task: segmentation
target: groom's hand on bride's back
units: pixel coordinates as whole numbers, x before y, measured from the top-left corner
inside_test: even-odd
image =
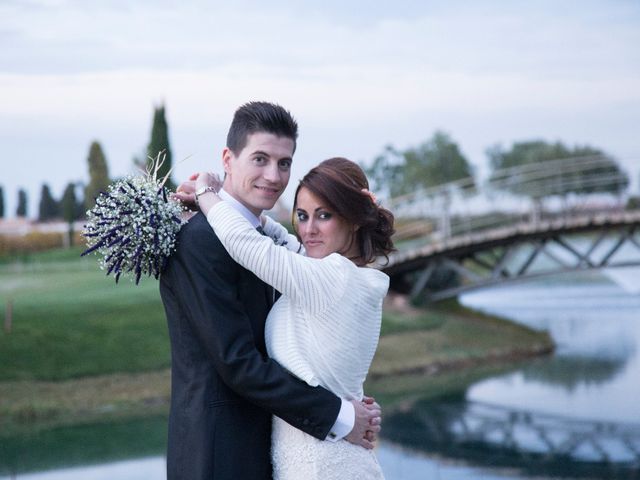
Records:
[[[378,434],[381,430],[381,406],[377,403],[373,397],[364,396],[363,401],[362,401],[365,406],[372,411],[376,411],[379,415],[372,418],[369,423],[370,423],[371,427],[376,427],[368,430],[365,435],[366,439],[373,443],[377,441]]]
[[[381,429],[381,409],[379,404],[371,397],[365,397],[362,402],[352,400],[355,412],[355,421],[353,429],[345,438],[348,442],[370,449],[374,448],[375,441],[377,440],[377,436]]]

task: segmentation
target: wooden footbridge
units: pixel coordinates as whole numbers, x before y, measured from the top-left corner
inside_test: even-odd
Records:
[[[592,269],[640,266],[640,210],[625,210],[623,199],[619,196],[601,194],[556,196],[524,199],[513,194],[500,193],[490,184],[471,190],[461,181],[389,201],[390,207],[398,219],[399,230],[396,240],[398,249],[381,268],[391,277],[391,289],[429,302],[455,296],[463,292],[505,282],[545,275]],[[518,176],[523,185],[535,181],[543,184],[560,169],[595,168],[598,164],[598,158],[580,162],[555,161],[542,164],[533,173],[534,181],[523,175]],[[610,178],[589,179],[590,187],[600,182],[612,182]]]

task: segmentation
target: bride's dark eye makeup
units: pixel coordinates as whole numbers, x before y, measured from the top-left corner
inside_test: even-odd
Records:
[[[316,217],[321,220],[327,220],[331,219],[334,215],[330,212],[325,210],[320,210],[315,213]],[[301,222],[307,221],[309,219],[309,215],[303,210],[297,210],[296,215],[298,221]]]

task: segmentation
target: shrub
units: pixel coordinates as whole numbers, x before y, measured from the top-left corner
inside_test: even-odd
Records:
[[[66,233],[58,232],[31,232],[21,236],[0,235],[0,257],[10,257],[48,250],[66,246]],[[73,245],[84,244],[84,239],[80,232],[74,232],[74,236]]]

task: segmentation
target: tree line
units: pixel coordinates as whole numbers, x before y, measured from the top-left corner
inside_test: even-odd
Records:
[[[602,193],[621,194],[629,187],[629,175],[621,169],[616,159],[601,149],[586,145],[570,147],[559,141],[554,143],[540,140],[515,142],[508,150],[499,145],[494,145],[485,150],[491,170],[489,181],[496,189],[530,197],[538,201],[546,196],[575,194]],[[436,131],[431,138],[417,146],[401,150],[389,145],[367,165],[362,165],[370,180],[372,190],[384,196],[395,197],[416,192],[450,182],[459,182],[460,188],[472,190],[477,186],[473,168],[455,141],[446,132]],[[83,198],[78,197],[79,186],[73,182],[67,185],[59,201],[55,199],[46,183],[42,185],[38,210],[38,221],[62,219],[70,223],[84,217],[86,211],[93,207],[96,196],[112,182],[109,176],[106,156],[99,142],[95,140],[90,146],[87,160],[90,182],[84,187]],[[159,174],[164,177],[171,170],[172,162],[165,108],[162,104],[154,109],[151,137],[145,153],[146,159],[134,158],[134,164],[143,168],[162,151],[167,156]],[[534,179],[523,183],[521,176],[527,168],[548,160],[576,159],[575,168],[567,171],[559,171],[554,174],[554,181],[550,182],[548,174],[538,181]],[[17,217],[25,217],[28,211],[27,194],[23,188],[18,190]],[[4,191],[0,185],[0,218],[5,216]],[[629,206],[636,207],[640,203],[635,196],[629,200]],[[176,188],[170,177],[167,185],[171,188]],[[589,163],[592,158],[598,158],[597,163]]]
[[[570,147],[559,141],[554,143],[538,140],[515,142],[508,150],[498,144],[490,147],[486,151],[491,171],[489,182],[492,188],[530,197],[535,200],[554,195],[563,196],[571,194],[607,193],[621,195],[629,186],[629,176],[619,165],[616,159],[601,149],[586,145]],[[473,190],[477,186],[473,168],[456,143],[449,135],[437,130],[430,139],[415,147],[400,150],[388,144],[370,165],[362,165],[370,180],[372,189],[383,196],[396,197],[421,191],[427,192],[430,188],[456,181],[461,189]],[[551,172],[543,172],[537,164],[557,160],[558,169]],[[561,165],[562,161],[572,159],[570,166]]]
[[[107,159],[101,144],[97,141],[93,141],[90,146],[87,158],[89,181],[83,189],[81,184],[73,182],[68,183],[60,199],[56,199],[53,195],[48,184],[44,183],[41,188],[37,219],[42,222],[53,220],[63,220],[70,224],[77,220],[84,218],[87,210],[91,209],[95,204],[95,200],[101,191],[105,191],[112,180],[109,175]],[[171,169],[172,157],[169,141],[168,128],[164,104],[154,108],[151,137],[145,152],[147,157],[146,161],[135,157],[133,163],[140,168],[148,166],[152,159],[156,158],[159,152],[164,152],[165,161],[159,172],[160,176],[167,175]],[[15,213],[17,217],[26,217],[28,210],[28,197],[25,188],[18,189],[17,207]],[[0,184],[0,218],[5,218],[4,190]],[[170,188],[176,188],[170,178],[167,184]]]

